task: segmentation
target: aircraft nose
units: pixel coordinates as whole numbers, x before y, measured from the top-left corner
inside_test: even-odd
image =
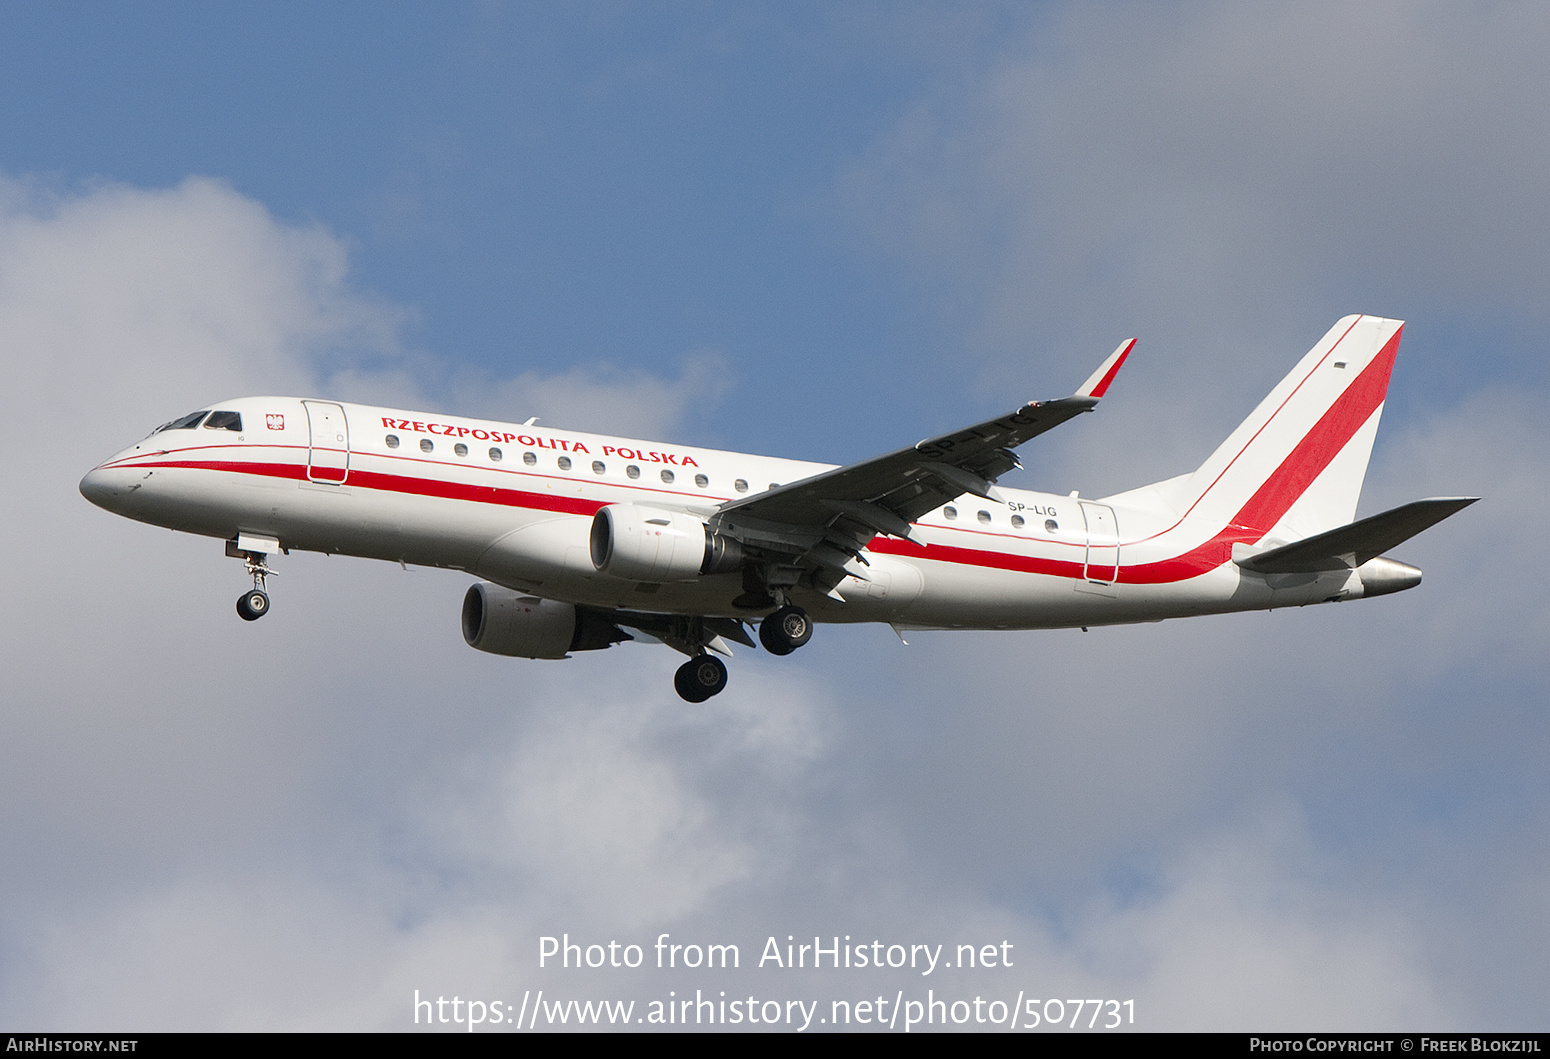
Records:
[[[80,492],[87,500],[98,506],[108,510],[115,510],[125,493],[117,481],[123,474],[99,467],[89,472],[84,476],[79,485]]]

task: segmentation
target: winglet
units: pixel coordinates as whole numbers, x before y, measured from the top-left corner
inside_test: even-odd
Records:
[[[1098,399],[1103,397],[1124,362],[1136,343],[1136,339],[1131,338],[1120,345],[1087,380],[1076,392],[1074,396]]]

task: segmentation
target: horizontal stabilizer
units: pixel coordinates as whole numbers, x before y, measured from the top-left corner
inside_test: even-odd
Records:
[[[1240,568],[1260,573],[1310,572],[1348,566],[1360,566],[1475,502],[1479,497],[1423,499],[1302,540],[1234,560]]]

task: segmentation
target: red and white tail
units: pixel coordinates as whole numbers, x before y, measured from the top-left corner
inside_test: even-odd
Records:
[[[1191,476],[1168,484],[1179,491],[1173,499],[1188,516],[1244,531],[1247,539],[1299,540],[1353,521],[1404,322],[1369,316],[1350,316],[1340,320]]]

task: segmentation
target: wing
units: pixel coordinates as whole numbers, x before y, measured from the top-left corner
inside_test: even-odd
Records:
[[[823,568],[838,572],[878,533],[909,539],[911,522],[966,493],[1001,502],[993,484],[1000,475],[1021,465],[1012,449],[1096,406],[1135,344],[1133,339],[1121,344],[1073,396],[1042,402],[1029,402],[1009,414],[872,459],[835,469],[721,506],[711,525],[770,557],[804,569]]]

